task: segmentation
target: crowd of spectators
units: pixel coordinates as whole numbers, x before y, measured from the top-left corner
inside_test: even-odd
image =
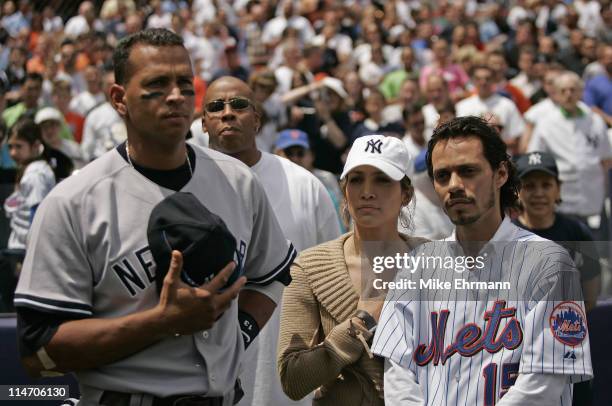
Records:
[[[511,154],[537,151],[550,152],[556,159],[562,184],[560,211],[583,219],[601,239],[609,227],[603,210],[606,186],[605,170],[612,162],[609,134],[612,122],[612,1],[608,0],[440,0],[436,1],[396,0],[113,0],[73,2],[39,2],[7,0],[0,11],[0,110],[4,131],[0,167],[4,171],[19,169],[9,152],[8,135],[13,125],[28,118],[41,128],[44,154],[58,181],[126,140],[126,126],[108,101],[108,90],[114,82],[111,54],[118,40],[143,28],[167,28],[181,35],[195,65],[196,115],[189,135],[193,143],[207,145],[208,139],[201,126],[202,101],[208,85],[219,76],[231,75],[248,82],[265,120],[257,139],[258,149],[285,155],[325,179],[333,199],[340,200],[329,176],[338,176],[350,146],[360,136],[375,134],[392,135],[403,139],[415,157],[422,153],[437,123],[456,116],[481,115],[497,127]],[[417,215],[423,225],[418,235],[440,237],[450,229],[432,195],[429,183],[417,181]],[[288,144],[287,151],[277,149],[278,135],[285,129],[300,130],[300,141]],[[415,180],[425,170],[417,158]],[[15,184],[15,177],[3,176],[4,183]]]

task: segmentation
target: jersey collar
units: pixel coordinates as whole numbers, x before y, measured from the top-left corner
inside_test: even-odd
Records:
[[[565,118],[579,118],[584,116],[585,115],[585,111],[579,106],[581,105],[577,105],[576,108],[576,113],[572,114],[561,106],[559,106],[559,108],[562,114]]]
[[[485,252],[488,255],[494,255],[496,252],[496,245],[499,249],[500,244],[495,243],[506,243],[515,240],[517,234],[520,230],[520,228],[512,223],[509,216],[505,215],[500,225],[493,236],[482,248],[478,254],[482,256]],[[449,242],[457,242],[456,233],[456,227],[450,236],[443,240]],[[460,247],[457,243],[457,248],[460,249]]]

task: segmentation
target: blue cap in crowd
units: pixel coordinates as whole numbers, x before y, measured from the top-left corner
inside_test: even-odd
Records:
[[[290,147],[295,146],[300,146],[306,149],[310,148],[308,139],[308,135],[303,131],[296,129],[287,129],[280,132],[275,145],[277,149],[283,150]]]

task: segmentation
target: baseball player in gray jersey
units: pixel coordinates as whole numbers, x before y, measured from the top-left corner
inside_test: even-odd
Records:
[[[436,129],[428,147],[427,163],[430,177],[447,214],[456,228],[448,243],[436,242],[425,244],[412,253],[417,257],[456,257],[460,255],[484,258],[482,267],[469,269],[465,279],[509,282],[516,293],[479,291],[473,300],[457,300],[457,290],[432,290],[408,296],[406,290],[390,291],[382,311],[371,351],[386,358],[385,381],[385,400],[388,405],[520,406],[572,405],[572,384],[593,377],[584,306],[578,295],[564,301],[566,276],[578,276],[568,253],[559,246],[513,225],[506,213],[516,202],[519,183],[503,142],[494,129],[480,118],[469,116],[451,120]],[[413,275],[426,281],[434,275],[442,280],[455,277],[454,270],[443,271],[420,266]],[[400,280],[410,273],[403,270],[395,280]]]
[[[235,159],[213,151],[186,145],[185,139],[194,109],[193,71],[191,61],[180,37],[165,29],[144,30],[120,41],[113,56],[117,83],[111,89],[111,103],[126,122],[128,141],[98,159],[62,183],[43,201],[33,223],[25,260],[15,296],[22,361],[30,373],[45,376],[75,370],[81,388],[81,405],[141,405],[230,405],[238,401],[240,390],[236,382],[245,345],[243,338],[265,324],[276,305],[265,292],[272,280],[289,283],[288,270],[296,251],[284,237],[261,186],[246,166]],[[179,193],[191,196],[223,220],[236,241],[236,258],[199,287],[183,283],[183,254],[172,250],[169,269],[156,269],[147,229],[152,210]],[[156,275],[166,274],[158,294]],[[254,286],[251,290],[241,290],[244,284]]]

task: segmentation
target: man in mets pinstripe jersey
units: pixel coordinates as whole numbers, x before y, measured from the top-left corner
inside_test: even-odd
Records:
[[[180,36],[164,29],[151,29],[132,34],[119,43],[113,56],[117,83],[111,88],[111,100],[128,127],[128,143],[121,144],[61,183],[41,204],[32,226],[27,252],[15,297],[22,361],[29,371],[44,375],[75,370],[80,385],[82,405],[189,405],[228,406],[237,402],[241,392],[236,384],[245,348],[239,313],[246,313],[263,327],[276,305],[264,292],[274,280],[289,284],[289,266],[297,253],[280,228],[262,186],[247,167],[232,157],[184,143],[194,109],[193,71],[191,61]],[[188,193],[203,206],[221,218],[236,241],[236,261],[226,265],[211,281],[200,286],[188,285],[180,279],[183,261],[194,242],[181,253],[173,251],[169,270],[156,267],[154,250],[147,237],[147,225],[155,208],[179,193]],[[168,271],[159,293],[155,280]],[[227,283],[235,272],[241,274],[233,284]],[[188,218],[179,224],[185,227],[192,225]],[[194,220],[203,218],[193,213]]]
[[[474,289],[462,292],[455,284],[453,289],[432,289],[430,284],[415,292],[404,290],[390,290],[383,308],[372,347],[373,352],[386,358],[385,381],[385,400],[388,405],[518,406],[571,405],[572,384],[593,377],[584,308],[578,288],[578,275],[568,253],[559,246],[513,225],[505,213],[516,203],[518,182],[504,144],[493,128],[479,118],[469,116],[455,119],[437,128],[428,147],[428,171],[447,214],[457,228],[447,241],[424,244],[413,252],[413,256],[425,258],[468,257],[481,258],[483,266],[472,265],[461,277],[466,281],[508,282],[511,289]],[[436,279],[439,286],[457,278],[457,270],[423,266],[397,273],[396,281],[408,278],[423,280]]]

